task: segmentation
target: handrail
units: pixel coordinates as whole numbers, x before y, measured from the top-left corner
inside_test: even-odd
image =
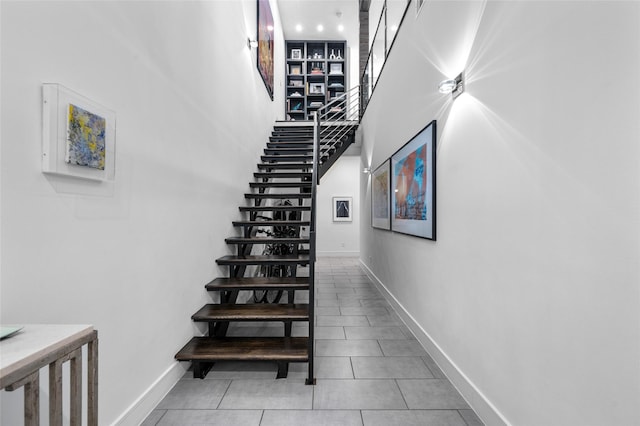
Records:
[[[309,237],[310,241],[309,246],[309,309],[308,356],[308,376],[305,382],[308,385],[315,385],[314,368],[314,353],[315,303],[315,273],[316,251],[316,219],[317,197],[317,186],[319,179],[319,140],[320,136],[319,129],[319,116],[314,112],[313,153],[312,184],[311,189],[311,205],[310,220]]]
[[[316,244],[316,232],[317,188],[320,177],[320,167],[324,158],[329,156],[329,152],[346,137],[353,127],[345,124],[359,123],[359,106],[360,88],[357,86],[315,111],[313,115],[313,157],[310,224],[309,237],[310,241],[309,249],[309,336],[308,349],[309,353],[307,385],[315,384],[314,371],[314,363],[315,283]]]

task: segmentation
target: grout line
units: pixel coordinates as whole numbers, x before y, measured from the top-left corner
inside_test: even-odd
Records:
[[[349,356],[350,363],[351,367],[352,377],[355,381],[356,378],[355,377],[355,371],[353,365],[352,356]]]
[[[167,413],[170,410],[166,409],[168,410],[164,410],[164,412],[156,422],[155,425],[158,425],[162,419]]]
[[[465,416],[461,416],[463,415],[461,414],[459,409],[458,409],[455,411],[459,414],[463,421],[467,426],[469,425],[464,417]]]
[[[230,379],[228,384],[220,400],[215,409],[218,410],[228,391],[233,381],[233,379]]]
[[[410,409],[406,400],[405,396],[400,387],[397,381],[399,379],[393,379],[394,382],[398,388],[399,391],[402,397],[406,407],[406,409],[410,410]]]

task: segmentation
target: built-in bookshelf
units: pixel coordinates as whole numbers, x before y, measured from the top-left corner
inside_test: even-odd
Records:
[[[291,121],[312,120],[314,111],[343,96],[347,89],[345,76],[347,71],[346,52],[346,41],[286,41],[286,82],[285,107],[286,119]],[[330,108],[330,114],[336,118],[344,117],[345,101],[336,101]]]

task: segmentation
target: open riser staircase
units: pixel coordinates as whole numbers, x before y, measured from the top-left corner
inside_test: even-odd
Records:
[[[354,141],[358,121],[327,122],[320,126],[321,116],[317,116],[315,124],[307,122],[279,122],[274,128],[249,187],[251,191],[244,195],[248,205],[239,207],[240,218],[232,223],[239,233],[225,240],[233,253],[217,259],[217,264],[228,268],[228,276],[216,278],[205,285],[206,290],[218,296],[212,298],[216,303],[207,304],[190,317],[194,321],[208,324],[208,335],[191,339],[175,356],[178,361],[191,361],[194,377],[203,378],[216,362],[229,361],[270,361],[278,364],[277,378],[286,378],[290,362],[304,362],[309,364],[307,384],[315,383],[313,368],[314,289],[313,285],[315,254],[315,188],[320,178]],[[229,329],[230,322],[282,322],[282,332],[276,336],[232,336]],[[292,326],[295,321],[308,325],[308,334],[304,337],[292,337]]]

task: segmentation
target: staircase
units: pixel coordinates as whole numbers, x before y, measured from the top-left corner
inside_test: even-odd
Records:
[[[249,188],[251,192],[244,194],[249,205],[238,208],[243,218],[232,222],[239,234],[225,240],[234,253],[217,259],[216,264],[228,267],[228,276],[216,278],[204,286],[219,302],[205,305],[190,317],[193,321],[208,323],[208,335],[191,339],[174,357],[180,361],[191,361],[194,378],[204,378],[215,362],[232,361],[270,361],[278,364],[277,378],[286,378],[290,362],[306,362],[309,366],[306,384],[314,384],[313,361],[315,229],[315,188],[320,179],[354,140],[358,120],[322,121],[322,111],[313,122],[280,122],[275,125]],[[284,325],[280,336],[241,337],[228,335],[230,322],[280,322]],[[308,337],[291,337],[293,322],[302,322],[308,325]],[[296,303],[296,292],[307,292],[297,297],[309,303]]]

